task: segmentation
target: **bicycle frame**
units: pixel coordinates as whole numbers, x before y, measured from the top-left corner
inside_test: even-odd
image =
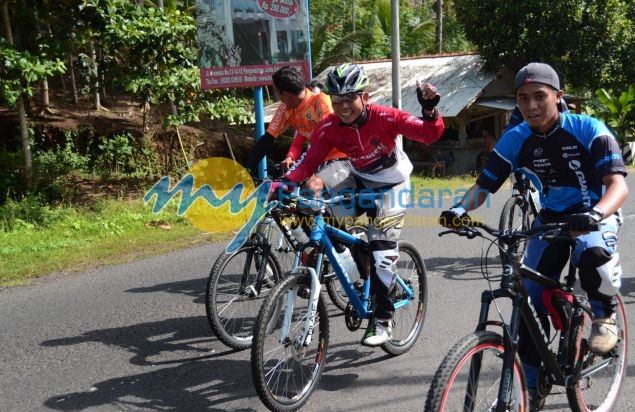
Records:
[[[269,254],[271,253],[271,246],[274,246],[270,242],[271,230],[270,226],[274,223],[279,227],[283,236],[293,248],[295,254],[293,266],[296,269],[300,263],[300,256],[301,246],[294,236],[288,224],[284,219],[280,210],[274,208],[265,216],[263,220],[258,223],[251,239],[262,245],[263,252],[261,258],[263,262],[267,262]],[[266,265],[261,264],[258,268],[258,271],[252,292],[257,296],[260,294],[266,268]],[[247,287],[247,282],[248,268],[251,267],[251,260],[253,256],[249,255],[245,262],[241,283],[240,290],[245,291]],[[263,225],[267,225],[266,234],[261,233],[259,229]],[[281,237],[278,242],[280,248],[282,244],[283,240]]]
[[[531,300],[523,288],[521,281],[522,277],[514,274],[513,261],[506,254],[501,285],[498,289],[484,291],[481,296],[481,309],[476,331],[485,330],[488,325],[501,327],[503,331],[504,353],[503,367],[495,412],[506,412],[510,406],[513,380],[514,357],[518,344],[520,319],[523,319],[538,353],[545,366],[549,383],[568,387],[580,378],[581,368],[572,369],[568,362],[572,327],[574,316],[561,332],[558,347],[558,352],[554,353],[549,346],[551,341],[548,335],[544,330],[537,312]],[[564,284],[549,278],[523,265],[516,269],[520,274],[546,286],[572,294],[577,269],[570,261],[568,272]],[[512,302],[512,311],[508,323],[490,320],[488,315],[492,301],[499,298],[509,298]],[[590,304],[574,295],[573,306],[574,311],[583,310],[593,317]],[[586,373],[588,375],[608,364],[608,358]],[[575,247],[572,241],[571,248]]]
[[[344,267],[341,262],[331,239],[336,239],[352,246],[367,247],[367,242],[343,230],[338,229],[328,224],[321,212],[313,216],[313,223],[311,229],[310,242],[303,247],[311,246],[317,247],[319,252],[316,268],[297,266],[291,273],[297,273],[303,269],[308,270],[311,277],[311,289],[309,297],[309,316],[307,316],[301,342],[294,342],[298,346],[308,346],[313,331],[317,309],[318,299],[321,287],[319,275],[325,254],[327,256],[351,304],[361,319],[371,318],[372,312],[370,305],[370,297],[371,281],[369,276],[365,279],[362,291],[362,297],[360,297]],[[414,292],[397,273],[396,282],[406,291],[406,298],[394,303],[395,309],[408,305],[414,297]],[[292,295],[290,294],[279,341],[283,342],[287,337],[291,321],[291,315],[293,311],[292,302]],[[356,195],[363,200],[373,200],[377,198],[376,192]],[[335,203],[337,198],[330,201]]]

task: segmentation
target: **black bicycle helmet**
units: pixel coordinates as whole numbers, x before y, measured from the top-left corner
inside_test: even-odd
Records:
[[[351,93],[363,91],[369,84],[369,79],[362,66],[346,63],[334,68],[327,76],[326,82],[324,90],[328,95],[343,95]]]

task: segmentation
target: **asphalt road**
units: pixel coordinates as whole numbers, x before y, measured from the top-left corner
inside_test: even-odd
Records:
[[[107,411],[177,410],[264,411],[252,385],[249,364],[249,351],[234,352],[228,349],[214,337],[207,324],[204,306],[205,283],[210,267],[224,245],[208,244],[125,264],[101,267],[80,273],[50,275],[33,286],[0,290],[0,411],[76,410]],[[303,410],[312,411],[393,410],[422,410],[430,381],[444,355],[456,340],[473,330],[478,312],[480,291],[487,287],[479,271],[482,242],[453,236],[438,237],[439,227],[408,227],[402,236],[419,248],[428,268],[429,306],[423,331],[415,347],[407,354],[394,358],[388,357],[382,350],[363,347],[358,344],[362,331],[351,333],[345,328],[343,316],[331,305],[331,338],[326,367],[319,386]],[[631,336],[635,331],[635,260],[632,256],[635,244],[635,192],[624,209],[626,220],[619,237],[624,275],[622,290],[628,311]],[[635,364],[631,355],[618,411],[635,411]],[[496,225],[501,206],[510,192],[502,191],[493,197],[490,207],[477,210],[488,221]],[[569,411],[563,392],[556,387],[556,393],[548,398],[546,411]],[[442,205],[417,211],[417,215],[436,216],[453,202],[447,198]],[[635,191],[635,178],[627,177],[631,191]]]

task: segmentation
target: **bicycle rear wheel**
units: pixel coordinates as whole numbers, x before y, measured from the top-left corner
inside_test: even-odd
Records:
[[[447,354],[436,372],[428,392],[424,411],[443,412],[470,411],[493,411],[497,402],[498,392],[501,379],[504,351],[503,337],[496,333],[489,331],[477,331],[461,339]],[[512,391],[507,411],[526,411],[527,397],[525,391],[525,379],[519,355],[515,354],[512,380]]]
[[[302,335],[308,310],[308,299],[311,280],[307,272],[289,275],[279,282],[264,303],[259,313],[254,332],[254,340],[251,353],[251,368],[254,385],[261,401],[270,409],[276,411],[293,411],[299,409],[308,399],[316,387],[323,371],[328,345],[328,315],[324,297],[320,293],[312,339],[308,347],[297,347],[296,343]],[[286,336],[281,343],[284,319],[290,313],[292,319]]]
[[[263,248],[249,240],[236,252],[229,254],[223,252],[217,259],[210,272],[207,284],[205,301],[208,322],[211,328],[221,342],[233,349],[246,349],[252,344],[252,330],[259,310],[266,296],[280,278],[280,270],[279,265],[274,255],[270,253],[263,268]],[[256,277],[260,268],[264,270],[260,290],[257,290]]]
[[[396,308],[393,323],[393,338],[381,346],[384,351],[392,355],[400,355],[408,351],[414,345],[420,334],[424,323],[427,306],[427,274],[423,260],[415,247],[409,243],[400,240],[398,245],[400,255],[397,261],[397,272],[402,279],[414,292],[414,296],[406,305]],[[397,288],[395,301],[396,305],[408,298],[404,290],[397,284]]]
[[[530,228],[536,218],[528,204],[522,197],[514,196],[507,200],[501,212],[499,224],[499,229],[502,230],[506,229],[513,230],[526,230]],[[518,263],[522,257],[527,242],[522,241],[518,246],[517,251],[510,251],[513,260]],[[507,253],[507,245],[501,245],[500,256],[501,262],[504,262],[504,254]]]
[[[581,367],[581,377],[576,381],[574,386],[567,388],[567,395],[572,410],[577,412],[596,411],[610,411],[615,410],[626,369],[627,343],[627,326],[625,309],[622,298],[619,294],[617,298],[616,319],[619,334],[616,348],[607,354],[603,355],[594,354],[589,351],[586,342],[591,330],[591,320],[585,311],[575,321],[572,335],[575,339],[575,346],[579,351],[572,351],[574,356],[573,365]]]

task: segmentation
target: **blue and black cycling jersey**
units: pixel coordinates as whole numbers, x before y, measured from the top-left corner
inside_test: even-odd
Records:
[[[512,172],[520,170],[527,175],[540,193],[541,206],[545,212],[568,213],[584,210],[596,204],[604,193],[602,178],[609,174],[620,173],[626,176],[626,171],[619,146],[615,138],[606,126],[597,119],[587,116],[561,112],[559,121],[545,134],[539,134],[532,130],[526,122],[522,123],[505,133],[501,138],[490,155],[488,163],[479,176],[477,183],[483,188],[492,193],[496,192]]]

